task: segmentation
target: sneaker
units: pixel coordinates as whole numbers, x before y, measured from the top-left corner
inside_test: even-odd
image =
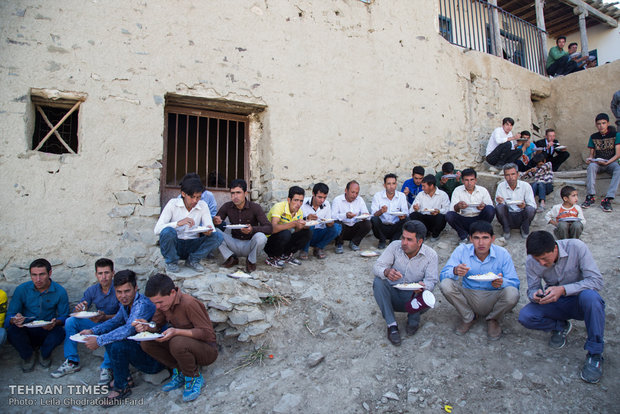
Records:
[[[349,244],[349,246],[351,249],[351,250],[355,251],[359,251],[359,246],[355,244],[351,241]]]
[[[162,386],[162,391],[167,392],[183,387],[185,384],[185,377],[175,368],[173,371],[169,381]]]
[[[585,200],[581,205],[581,207],[585,209],[590,207],[595,201],[595,196],[593,195],[586,195],[586,199]]]
[[[603,211],[606,212],[612,212],[613,209],[611,205],[611,200],[613,200],[614,199],[610,198],[607,197],[602,200],[600,205]]]
[[[179,272],[179,267],[177,262],[166,263],[166,271],[169,273],[175,273]]]
[[[26,359],[27,360],[22,360],[21,366],[23,374],[24,373],[26,373],[34,371],[35,365],[37,361],[37,358],[35,353],[33,353],[30,358]]]
[[[335,246],[335,254],[343,254],[344,252],[343,245],[341,244]]]
[[[415,334],[418,330],[419,329],[419,325],[407,325],[406,327],[406,331],[407,335],[411,336]]]
[[[505,232],[504,234],[503,232],[503,236],[505,240],[509,240],[511,236],[511,233],[509,232]]]
[[[192,261],[188,260],[187,262],[186,260],[186,266],[198,272],[204,272],[205,270],[204,266],[201,265],[199,261]]]
[[[202,388],[205,384],[203,376],[200,374],[196,377],[185,377],[185,381],[183,395],[183,402],[188,402],[196,400],[199,396]]]
[[[113,379],[113,373],[112,369],[108,368],[101,368],[100,373],[98,385],[108,385]]]
[[[566,338],[572,328],[572,324],[569,319],[565,323],[565,327],[561,331],[553,330],[549,342],[549,346],[556,349],[559,349],[565,346],[566,342]]]
[[[529,232],[525,232],[521,229],[520,231],[522,239],[527,239],[529,235]]]
[[[539,213],[544,212],[544,207],[541,205],[537,207],[536,212]]]
[[[51,366],[52,362],[51,355],[47,358],[43,358],[42,355],[39,360],[39,364],[44,368],[48,368]]]
[[[50,374],[53,378],[57,378],[80,371],[81,367],[80,367],[79,363],[74,362],[66,359],[59,368]],[[109,381],[104,384],[105,386]]]
[[[386,241],[379,241],[378,244],[378,249],[385,249],[386,247]]]
[[[598,383],[601,377],[603,372],[602,367],[604,359],[601,354],[596,354],[592,355],[588,353],[586,360],[580,374],[581,379],[589,383]]]
[[[387,329],[387,337],[390,342],[394,345],[396,346],[400,346],[401,342],[400,332],[399,334],[398,326],[394,325],[393,326],[389,326]]]
[[[302,262],[296,258],[295,257],[293,253],[288,254],[290,255],[285,255],[281,256],[280,260],[286,263],[298,266],[302,264]]]
[[[266,264],[278,269],[280,269],[284,268],[285,263],[282,261],[277,257],[268,257],[265,261]]]

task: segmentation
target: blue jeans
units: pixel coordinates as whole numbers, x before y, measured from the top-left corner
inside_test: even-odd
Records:
[[[5,328],[0,328],[0,345],[4,344],[6,340],[7,336],[7,334]]]
[[[519,321],[525,328],[547,331],[563,329],[566,320],[573,319],[585,321],[587,333],[587,340],[583,348],[592,354],[602,354],[604,345],[605,303],[599,294],[593,290],[584,290],[577,295],[560,297],[557,302],[542,305],[531,302],[521,309],[519,316]]]
[[[186,240],[178,238],[176,230],[170,227],[162,229],[160,236],[160,249],[161,253],[164,258],[166,263],[176,263],[180,258],[192,262],[197,262],[204,258],[221,244],[223,240],[222,234],[216,230],[209,236],[201,237]]]
[[[153,374],[160,372],[165,367],[141,349],[139,342],[133,340],[125,339],[126,340],[117,341],[106,345],[106,351],[109,355],[114,377],[114,389],[121,391],[128,388],[127,379],[130,374],[129,363],[144,373]]]
[[[65,331],[63,326],[57,326],[49,331],[42,328],[30,328],[24,327],[20,328],[10,323],[7,328],[7,337],[9,341],[15,348],[23,360],[26,360],[32,356],[35,348],[40,347],[41,358],[49,358],[54,348],[62,343],[65,337]]]
[[[546,195],[549,194],[553,191],[553,184],[551,183],[545,183],[538,181],[534,183],[533,182],[532,187],[535,196],[538,195],[540,201],[541,200],[545,200]]]
[[[375,276],[373,283],[373,293],[376,301],[388,326],[396,322],[394,312],[406,312],[406,303],[411,301],[413,296],[411,291],[401,290],[393,287],[388,280],[379,278]],[[419,326],[421,314],[428,310],[428,308],[420,312],[412,313],[408,314],[407,321],[407,326]]]
[[[65,322],[65,329],[66,335],[64,343],[64,358],[74,362],[80,362],[77,346],[77,342],[72,341],[69,337],[86,329],[90,329],[97,324],[88,319],[82,319],[73,317],[69,317]],[[104,355],[104,359],[101,368],[111,368],[111,366],[107,350]]]
[[[342,232],[342,225],[338,223],[334,223],[332,227],[326,226],[325,228],[319,229],[313,227],[313,232],[311,240],[304,246],[303,251],[308,252],[310,246],[321,249],[323,249]]]

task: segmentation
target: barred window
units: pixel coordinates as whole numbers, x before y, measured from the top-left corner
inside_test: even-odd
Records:
[[[32,140],[32,150],[56,154],[77,154],[79,146],[78,138],[79,116],[79,109],[84,97],[75,94],[59,93],[55,95],[48,92],[32,89],[31,98],[35,112],[35,122]]]

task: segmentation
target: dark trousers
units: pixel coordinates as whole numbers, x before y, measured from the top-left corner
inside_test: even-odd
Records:
[[[555,172],[559,169],[560,165],[567,160],[570,156],[570,154],[566,151],[557,151],[552,154],[545,153],[546,161],[550,161],[552,165],[552,171]]]
[[[206,366],[211,364],[217,359],[218,353],[216,343],[210,344],[196,339],[183,336],[176,336],[165,342],[145,341],[140,343],[143,350],[168,368],[175,368],[182,372],[185,377],[197,377],[200,373],[200,366]]]
[[[382,279],[375,276],[373,283],[373,294],[385,320],[388,325],[392,324],[396,322],[394,312],[406,312],[406,304],[412,300],[413,292],[398,289],[393,287],[387,279]],[[414,327],[419,326],[421,314],[428,310],[428,308],[421,312],[409,313],[407,317],[407,325]]]
[[[536,167],[536,164],[530,159],[528,163],[526,164],[525,165],[521,159],[520,159],[515,162],[518,167],[518,169],[520,172],[524,172],[532,168]]]
[[[549,76],[561,75],[565,75],[574,72],[578,70],[578,66],[576,62],[571,59],[566,55],[560,58],[547,68],[547,72]]]
[[[519,212],[511,212],[506,204],[501,203],[496,206],[496,215],[497,219],[502,225],[504,233],[509,233],[511,228],[519,228],[526,234],[528,234],[531,222],[536,214],[536,209],[533,207],[528,205]]]
[[[24,327],[20,328],[13,324],[9,324],[7,328],[7,336],[8,340],[15,348],[23,360],[26,360],[32,356],[35,348],[40,348],[41,357],[45,359],[49,358],[54,348],[63,343],[65,336],[65,331],[63,326],[57,326],[48,331],[42,328],[30,328]]]
[[[121,391],[128,387],[127,379],[130,374],[129,363],[142,372],[150,374],[154,374],[164,369],[164,366],[141,349],[139,342],[132,340],[126,339],[119,341],[113,342],[105,346],[109,356],[113,372],[115,389]]]
[[[410,220],[417,220],[422,222],[426,226],[427,230],[431,233],[432,237],[438,237],[444,229],[446,225],[446,216],[440,213],[436,215],[426,215],[419,212],[414,212],[409,215]]]
[[[308,228],[304,228],[304,229],[297,231],[284,230],[270,235],[264,249],[266,254],[271,257],[277,257],[294,253],[302,249],[312,238],[312,230]]]
[[[349,240],[355,245],[359,246],[363,238],[371,231],[372,225],[369,220],[360,220],[355,225],[349,226],[342,223],[342,231],[335,241],[336,245],[342,245],[344,240]]]
[[[402,227],[405,221],[406,220],[400,220],[393,224],[386,224],[381,221],[380,217],[374,215],[371,219],[371,223],[373,234],[380,242],[385,242],[387,238],[392,241],[399,240],[402,234]]]
[[[483,220],[492,223],[495,213],[495,208],[490,205],[486,205],[479,215],[471,217],[467,217],[463,216],[458,213],[451,211],[446,214],[446,220],[457,232],[459,239],[466,239],[469,234],[469,227],[474,221]]]
[[[522,154],[522,150],[518,148],[512,150],[512,142],[508,141],[502,144],[501,144],[494,149],[490,154],[486,156],[486,160],[490,165],[496,166],[503,165],[509,163],[514,163],[520,158]]]

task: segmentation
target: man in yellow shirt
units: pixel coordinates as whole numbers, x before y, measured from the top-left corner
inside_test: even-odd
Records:
[[[5,318],[7,310],[8,302],[6,293],[2,290],[0,290],[0,345],[4,344],[6,340],[6,331],[4,327]]]
[[[301,262],[295,257],[295,253],[303,248],[310,240],[312,236],[312,232],[309,227],[305,227],[306,223],[303,219],[303,214],[301,207],[304,198],[305,192],[301,187],[294,186],[289,189],[287,201],[278,202],[272,207],[267,215],[267,219],[271,222],[273,229],[272,234],[268,236],[268,240],[264,250],[267,255],[266,264],[277,268],[281,268],[287,263],[301,266]]]

